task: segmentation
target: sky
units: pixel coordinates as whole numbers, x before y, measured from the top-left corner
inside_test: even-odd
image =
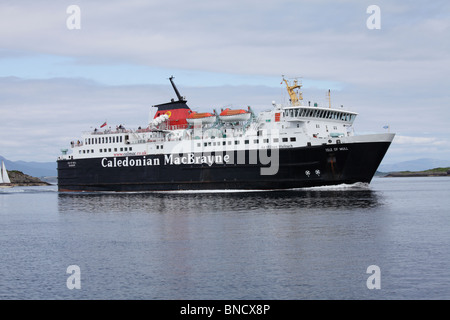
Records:
[[[301,79],[304,100],[326,104],[326,94],[330,88],[332,106],[346,108],[359,114],[354,124],[356,134],[392,131],[397,134],[382,163],[392,163],[420,158],[450,159],[450,1],[352,0],[337,1],[317,0],[243,0],[215,1],[193,0],[78,0],[62,1],[40,0],[1,0],[0,5],[0,155],[10,160],[47,162],[56,160],[62,149],[70,148],[70,141],[81,139],[81,133],[100,126],[105,121],[113,127],[120,124],[133,128],[146,125],[155,110],[152,106],[176,98],[168,78],[173,75],[178,89],[194,111],[210,111],[228,106],[236,107],[251,106],[256,112],[271,109],[273,100],[282,104],[288,100],[282,76]],[[379,6],[379,13],[367,9],[373,5]],[[73,11],[71,5],[76,5],[79,11]]]

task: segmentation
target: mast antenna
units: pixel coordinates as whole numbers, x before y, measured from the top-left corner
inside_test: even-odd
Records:
[[[173,81],[174,77],[173,78],[173,74],[169,79],[174,90],[178,98],[178,101],[185,101],[185,100],[180,94],[178,90]]]
[[[331,110],[331,93],[329,88],[328,93],[329,107]]]

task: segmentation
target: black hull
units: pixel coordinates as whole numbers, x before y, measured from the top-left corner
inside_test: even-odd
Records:
[[[164,155],[133,156],[112,158],[100,158],[65,160],[58,160],[58,191],[113,191],[126,192],[180,190],[212,190],[216,189],[259,190],[285,189],[342,184],[351,184],[359,182],[370,183],[391,142],[383,142],[367,142],[279,149],[279,161],[278,169],[275,174],[261,175],[261,168],[268,168],[271,164],[262,165],[259,160],[255,161],[249,161],[249,151],[244,151],[246,161],[238,161],[239,157],[235,151],[232,158],[234,162],[209,164],[187,163],[175,163],[168,162]]]

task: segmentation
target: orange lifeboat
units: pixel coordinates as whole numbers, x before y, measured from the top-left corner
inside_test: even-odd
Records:
[[[219,116],[222,121],[228,122],[245,121],[249,119],[251,114],[249,113],[251,112],[242,109],[234,110],[227,108],[221,112]]]
[[[216,117],[214,114],[208,113],[203,113],[191,112],[186,119],[187,122],[191,124],[195,123],[193,122],[209,123],[213,123],[216,121]]]

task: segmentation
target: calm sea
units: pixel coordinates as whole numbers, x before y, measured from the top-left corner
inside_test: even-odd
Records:
[[[0,299],[181,299],[185,300],[258,299],[280,300],[305,299],[450,299],[450,178],[375,178],[370,185],[342,186],[270,192],[232,192],[61,194],[56,191],[56,186],[0,189]],[[73,271],[68,266],[77,266],[79,271]],[[374,272],[368,266],[377,266]]]

